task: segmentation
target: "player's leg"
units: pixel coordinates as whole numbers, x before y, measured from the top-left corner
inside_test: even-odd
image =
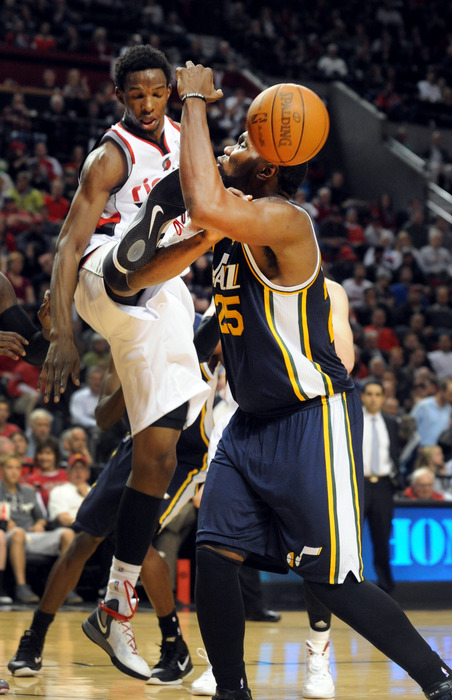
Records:
[[[153,685],[177,685],[182,683],[182,679],[190,674],[193,668],[188,648],[183,638],[177,613],[167,564],[155,548],[151,545],[148,550],[141,569],[141,578],[143,585],[156,613],[162,638],[160,659],[152,669],[151,674],[147,682]]]
[[[416,630],[398,604],[387,594],[369,581],[357,582],[353,576],[349,575],[343,584],[333,585],[308,582],[313,594],[336,615],[369,641],[378,649],[404,669],[421,687],[428,698],[452,700],[452,670],[432,649]]]
[[[120,501],[117,518],[115,554],[113,558],[105,599],[82,625],[85,634],[108,653],[114,665],[125,673],[145,680],[150,677],[151,671],[145,662],[138,656],[130,621],[136,609],[135,586],[158,521],[162,500],[176,465],[176,443],[185,421],[186,409],[184,405],[135,435],[133,441],[132,471]]]
[[[308,698],[332,698],[335,694],[335,688],[329,664],[330,648],[331,613],[313,594],[311,589],[303,583],[304,595],[310,626],[309,637],[306,641],[306,661],[303,685],[303,697]]]
[[[39,605],[34,614],[30,629],[26,630],[21,638],[17,652],[8,664],[8,668],[14,676],[33,676],[38,674],[42,667],[42,653],[48,629],[60,607],[64,602],[69,592],[75,588],[79,580],[86,562],[96,549],[102,540],[85,532],[81,532],[76,535],[69,548],[57,559],[48,576],[44,592]]]

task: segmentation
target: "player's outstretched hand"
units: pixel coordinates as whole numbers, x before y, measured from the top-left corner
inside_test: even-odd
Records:
[[[177,86],[179,96],[182,100],[185,95],[196,93],[204,96],[207,103],[217,101],[223,97],[223,91],[220,89],[215,89],[213,79],[213,73],[211,68],[205,67],[200,64],[195,65],[192,61],[187,61],[184,67],[178,67],[176,70]]]
[[[38,383],[38,391],[43,392],[44,396],[44,402],[49,403],[53,388],[53,401],[58,404],[61,395],[66,389],[69,376],[71,376],[73,382],[76,386],[80,385],[79,375],[80,373],[80,360],[78,352],[72,339],[68,338],[64,339],[59,338],[57,341],[51,341],[45,361],[42,368]]]

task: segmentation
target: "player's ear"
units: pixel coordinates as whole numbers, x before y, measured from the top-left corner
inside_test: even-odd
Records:
[[[278,175],[279,171],[279,166],[275,164],[268,162],[264,162],[262,166],[257,175],[257,177],[263,180],[269,180],[274,177]]]
[[[115,95],[119,102],[124,105],[125,104],[124,101],[123,92],[117,87],[115,87]]]

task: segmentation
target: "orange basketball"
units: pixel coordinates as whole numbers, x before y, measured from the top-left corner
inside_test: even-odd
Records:
[[[317,94],[305,86],[288,83],[274,85],[261,92],[253,101],[248,110],[246,123],[249,138],[260,156],[270,162],[283,166],[298,165],[311,159],[320,151],[326,141],[329,131],[329,115],[323,102]]]

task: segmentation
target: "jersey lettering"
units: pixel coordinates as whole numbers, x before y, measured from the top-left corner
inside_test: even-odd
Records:
[[[214,287],[218,287],[223,290],[239,289],[240,285],[236,284],[238,274],[239,266],[236,264],[227,265],[229,254],[224,254],[220,263],[213,273],[213,283]]]

